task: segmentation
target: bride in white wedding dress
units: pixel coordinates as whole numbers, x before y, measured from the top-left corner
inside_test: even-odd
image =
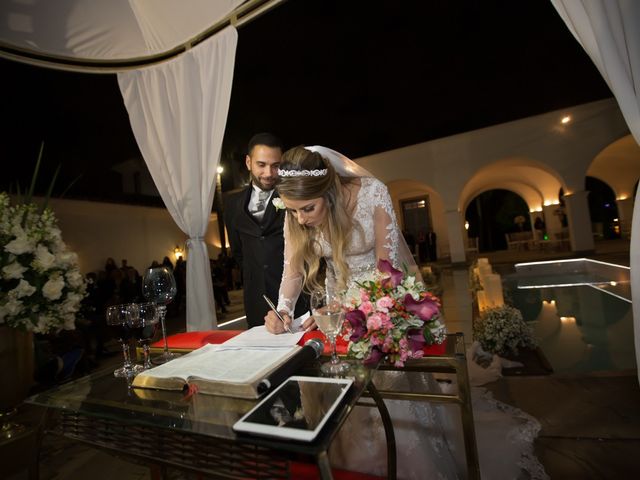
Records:
[[[280,179],[276,189],[287,210],[285,222],[285,263],[277,308],[288,323],[303,284],[309,291],[321,286],[321,259],[326,260],[326,288],[346,289],[375,269],[379,259],[389,260],[394,266],[406,265],[416,273],[417,268],[398,227],[390,196],[385,185],[355,163],[333,150],[317,147],[296,147],[284,153],[279,171]],[[385,400],[393,422],[396,440],[398,479],[441,478],[445,479],[466,478],[465,464],[459,417],[456,407],[437,406],[427,402]],[[537,421],[523,412],[495,401],[483,391],[474,390],[474,414],[482,477],[489,479],[548,478],[533,453],[532,445],[539,428]],[[336,467],[379,475],[386,475],[386,447],[383,425],[377,410],[372,408],[355,408],[330,451],[331,464]],[[439,391],[440,387],[430,374],[408,374],[400,372],[377,372],[374,382],[379,390]],[[271,311],[265,318],[266,328],[275,333],[283,333],[284,325]],[[314,327],[312,317],[305,326]]]

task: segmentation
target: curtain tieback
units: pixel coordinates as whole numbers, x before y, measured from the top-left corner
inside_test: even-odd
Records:
[[[186,242],[187,248],[190,248],[199,242],[204,242],[204,237],[202,236],[198,236],[196,237],[190,237]]]

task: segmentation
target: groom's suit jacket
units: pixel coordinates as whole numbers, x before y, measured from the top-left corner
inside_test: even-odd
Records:
[[[248,187],[229,196],[225,202],[224,217],[233,256],[242,270],[243,275],[244,305],[249,327],[264,324],[264,317],[270,309],[261,295],[266,294],[277,306],[279,288],[282,277],[284,256],[284,240],[283,231],[285,210],[276,210],[272,202],[273,198],[277,198],[277,192],[273,193],[267,205],[262,221],[257,221],[247,210],[253,187]],[[296,307],[296,317],[308,309],[302,295]]]

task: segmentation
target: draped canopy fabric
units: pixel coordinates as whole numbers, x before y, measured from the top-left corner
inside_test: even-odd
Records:
[[[636,142],[640,145],[640,2],[633,0],[551,0],[556,9],[574,36],[589,55],[615,96],[623,115]],[[640,209],[634,208],[632,224],[631,253],[631,284],[632,292],[636,358],[640,366]],[[640,205],[640,190],[637,191],[635,202],[635,206]],[[640,367],[638,374],[640,379]]]
[[[158,55],[177,47],[204,31],[228,15],[246,0],[191,0],[187,2],[174,0],[0,0],[0,44],[46,56],[90,61],[125,61]]]
[[[118,73],[118,80],[135,137],[155,183],[167,208],[177,225],[188,235],[187,302],[187,331],[207,330],[215,327],[215,313],[207,249],[203,238],[208,225],[230,98],[237,41],[237,31],[232,27],[228,27],[220,33],[171,61],[138,70]]]

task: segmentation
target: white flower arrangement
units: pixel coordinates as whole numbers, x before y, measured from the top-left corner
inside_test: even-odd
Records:
[[[272,199],[272,203],[277,211],[286,209],[284,203],[281,198],[277,197],[276,197]]]
[[[483,311],[479,319],[474,320],[473,329],[473,336],[481,345],[484,350],[501,355],[518,355],[518,348],[533,348],[538,344],[533,337],[531,329],[523,319],[521,312],[517,309],[508,305],[503,305],[498,307],[489,308]]]
[[[74,329],[76,315],[85,296],[85,281],[79,270],[77,255],[69,250],[62,240],[55,216],[49,208],[39,213],[37,206],[29,203],[12,206],[8,195],[0,191],[0,324],[37,333],[47,333]]]

